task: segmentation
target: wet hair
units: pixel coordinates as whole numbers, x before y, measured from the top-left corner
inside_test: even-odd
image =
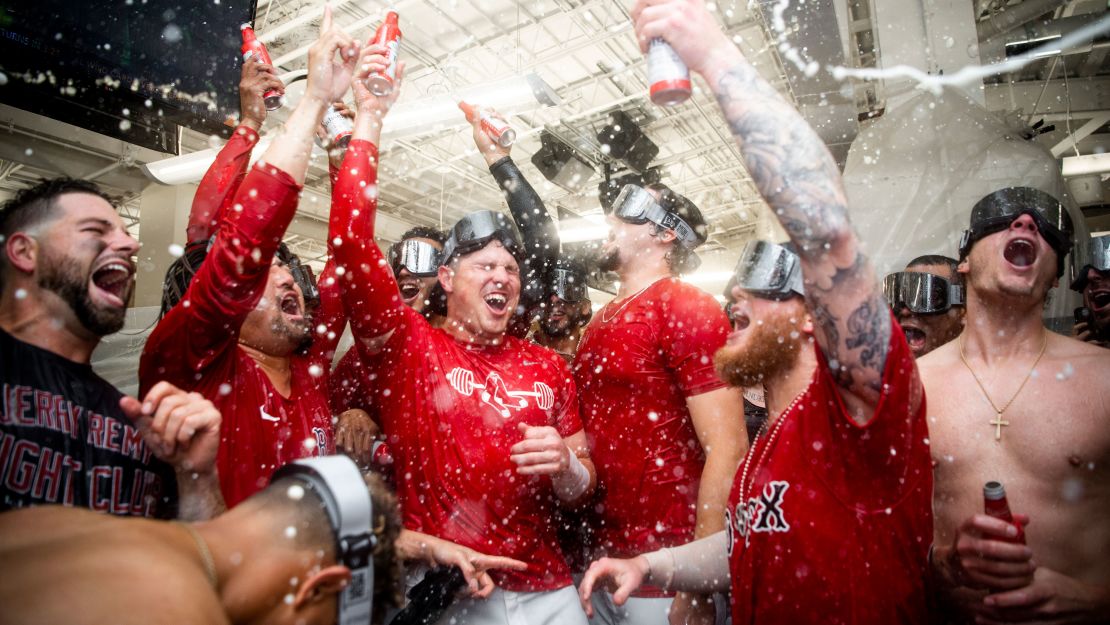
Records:
[[[448,237],[446,233],[434,228],[423,226],[415,226],[406,231],[401,237],[401,241],[417,238],[423,238],[435,241],[442,246],[446,243]]]
[[[272,537],[275,544],[287,539],[292,549],[322,551],[325,558],[334,560],[336,536],[322,501],[312,488],[304,488],[302,497],[294,498],[289,495],[289,487],[304,483],[295,477],[287,477],[278,480],[243,503],[268,513],[271,524],[275,529],[281,528],[282,533]],[[371,529],[377,540],[373,550],[374,581],[373,598],[373,614],[384,615],[389,608],[399,607],[403,598],[402,594],[404,574],[400,561],[395,552],[395,542],[402,528],[396,498],[377,474],[369,473],[363,475],[371,500],[373,516]],[[295,527],[295,532],[287,532],[288,527]]]
[[[906,265],[906,269],[926,265],[939,265],[948,267],[952,276],[949,281],[955,284],[962,284],[962,276],[957,270],[959,263],[957,260],[943,255],[929,254],[916,257]]]
[[[659,193],[660,204],[663,208],[676,214],[688,223],[693,230],[697,238],[697,243],[696,247],[701,245],[708,239],[708,231],[707,224],[700,211],[694,203],[684,196],[674,191],[666,185],[661,183],[650,183],[645,188]],[[701,262],[694,253],[693,249],[676,243],[666,255],[666,260],[669,270],[674,274],[684,274],[695,270]],[[665,230],[657,224],[653,224],[656,237]]]
[[[90,181],[65,177],[44,180],[32,187],[21,190],[11,199],[0,205],[0,244],[6,242],[10,236],[18,232],[24,232],[56,217],[57,199],[64,194],[75,193],[84,193],[97,196],[116,207],[117,200],[100,189],[98,185]],[[4,286],[3,278],[8,264],[7,253],[0,254],[0,293]]]
[[[210,240],[206,239],[187,244],[183,254],[172,262],[164,278],[160,317],[164,316],[181,301],[189,286],[193,277],[200,268],[207,255]]]

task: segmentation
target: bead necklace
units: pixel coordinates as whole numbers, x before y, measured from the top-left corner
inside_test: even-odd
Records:
[[[748,499],[751,495],[751,491],[754,486],[755,476],[758,470],[762,465],[787,417],[801,398],[806,394],[804,392],[794,398],[790,405],[780,415],[766,439],[766,442],[758,460],[752,468],[752,484],[747,484],[747,476],[753,453],[747,454],[741,473],[740,492],[741,498],[739,504],[745,506]],[[762,436],[767,434],[768,424],[766,420],[756,437],[756,441]]]

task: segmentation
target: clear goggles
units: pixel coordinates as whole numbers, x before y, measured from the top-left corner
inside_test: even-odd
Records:
[[[389,263],[395,274],[399,274],[403,268],[411,274],[420,277],[436,276],[440,262],[440,250],[428,242],[412,239],[398,242],[390,246],[388,254]]]
[[[1049,193],[1029,187],[1009,187],[994,192],[981,199],[972,209],[969,229],[964,232],[960,244],[961,258],[967,255],[973,243],[986,236],[1006,229],[1022,214],[1029,214],[1034,220],[1042,237],[1057,252],[1062,270],[1063,257],[1071,250],[1074,230],[1071,218],[1062,204]]]
[[[337,625],[364,625],[370,622],[374,581],[373,551],[377,543],[377,536],[373,533],[372,502],[365,482],[355,463],[348,456],[334,455],[297,460],[278,469],[272,477],[272,481],[292,477],[316,494],[323,504],[336,539],[336,560],[351,571],[351,578],[338,600]]]
[[[549,292],[565,302],[575,303],[587,299],[587,292],[586,275],[582,272],[566,267],[557,267],[551,270],[549,281]]]
[[[915,314],[938,314],[946,312],[953,306],[964,305],[962,288],[942,277],[922,272],[897,272],[885,276],[883,283],[884,295],[891,309],[897,311],[904,308]]]
[[[1090,238],[1087,248],[1087,264],[1079,269],[1071,286],[1073,290],[1082,292],[1086,288],[1089,270],[1093,269],[1101,273],[1110,272],[1110,235]]]
[[[512,222],[505,215],[492,211],[484,210],[467,215],[454,225],[450,232],[439,263],[445,265],[456,255],[465,255],[480,250],[493,240],[498,240],[520,262],[523,258],[523,247],[516,229]]]
[[[759,297],[770,299],[787,299],[795,295],[804,296],[804,291],[800,261],[795,253],[783,246],[766,241],[755,240],[747,243],[736,266],[735,274],[736,286]]]
[[[627,184],[621,190],[608,213],[628,223],[639,224],[650,222],[658,226],[674,231],[679,244],[691,249],[697,247],[699,243],[698,237],[694,229],[679,215],[664,208],[649,191],[636,185]]]

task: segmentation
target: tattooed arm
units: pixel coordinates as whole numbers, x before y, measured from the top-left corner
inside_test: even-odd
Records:
[[[721,30],[701,0],[639,0],[631,12],[642,47],[653,37],[665,36],[690,69],[703,75],[716,97],[754,182],[798,249],[804,276],[808,309],[813,317],[817,341],[828,359],[854,421],[867,423],[877,405],[891,332],[890,319],[873,266],[863,253],[847,216],[847,203],[838,168],[821,140],[790,103],[786,102],[758,73]]]

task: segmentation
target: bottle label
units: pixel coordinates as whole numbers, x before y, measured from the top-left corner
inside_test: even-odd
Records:
[[[662,81],[677,81],[684,80],[689,81],[690,77],[688,68],[671,46],[661,39],[655,38],[649,44],[647,63],[647,70],[649,86]]]
[[[386,43],[387,50],[386,57],[388,61],[388,65],[383,73],[393,82],[396,77],[396,71],[399,52],[400,38],[395,38]]]

